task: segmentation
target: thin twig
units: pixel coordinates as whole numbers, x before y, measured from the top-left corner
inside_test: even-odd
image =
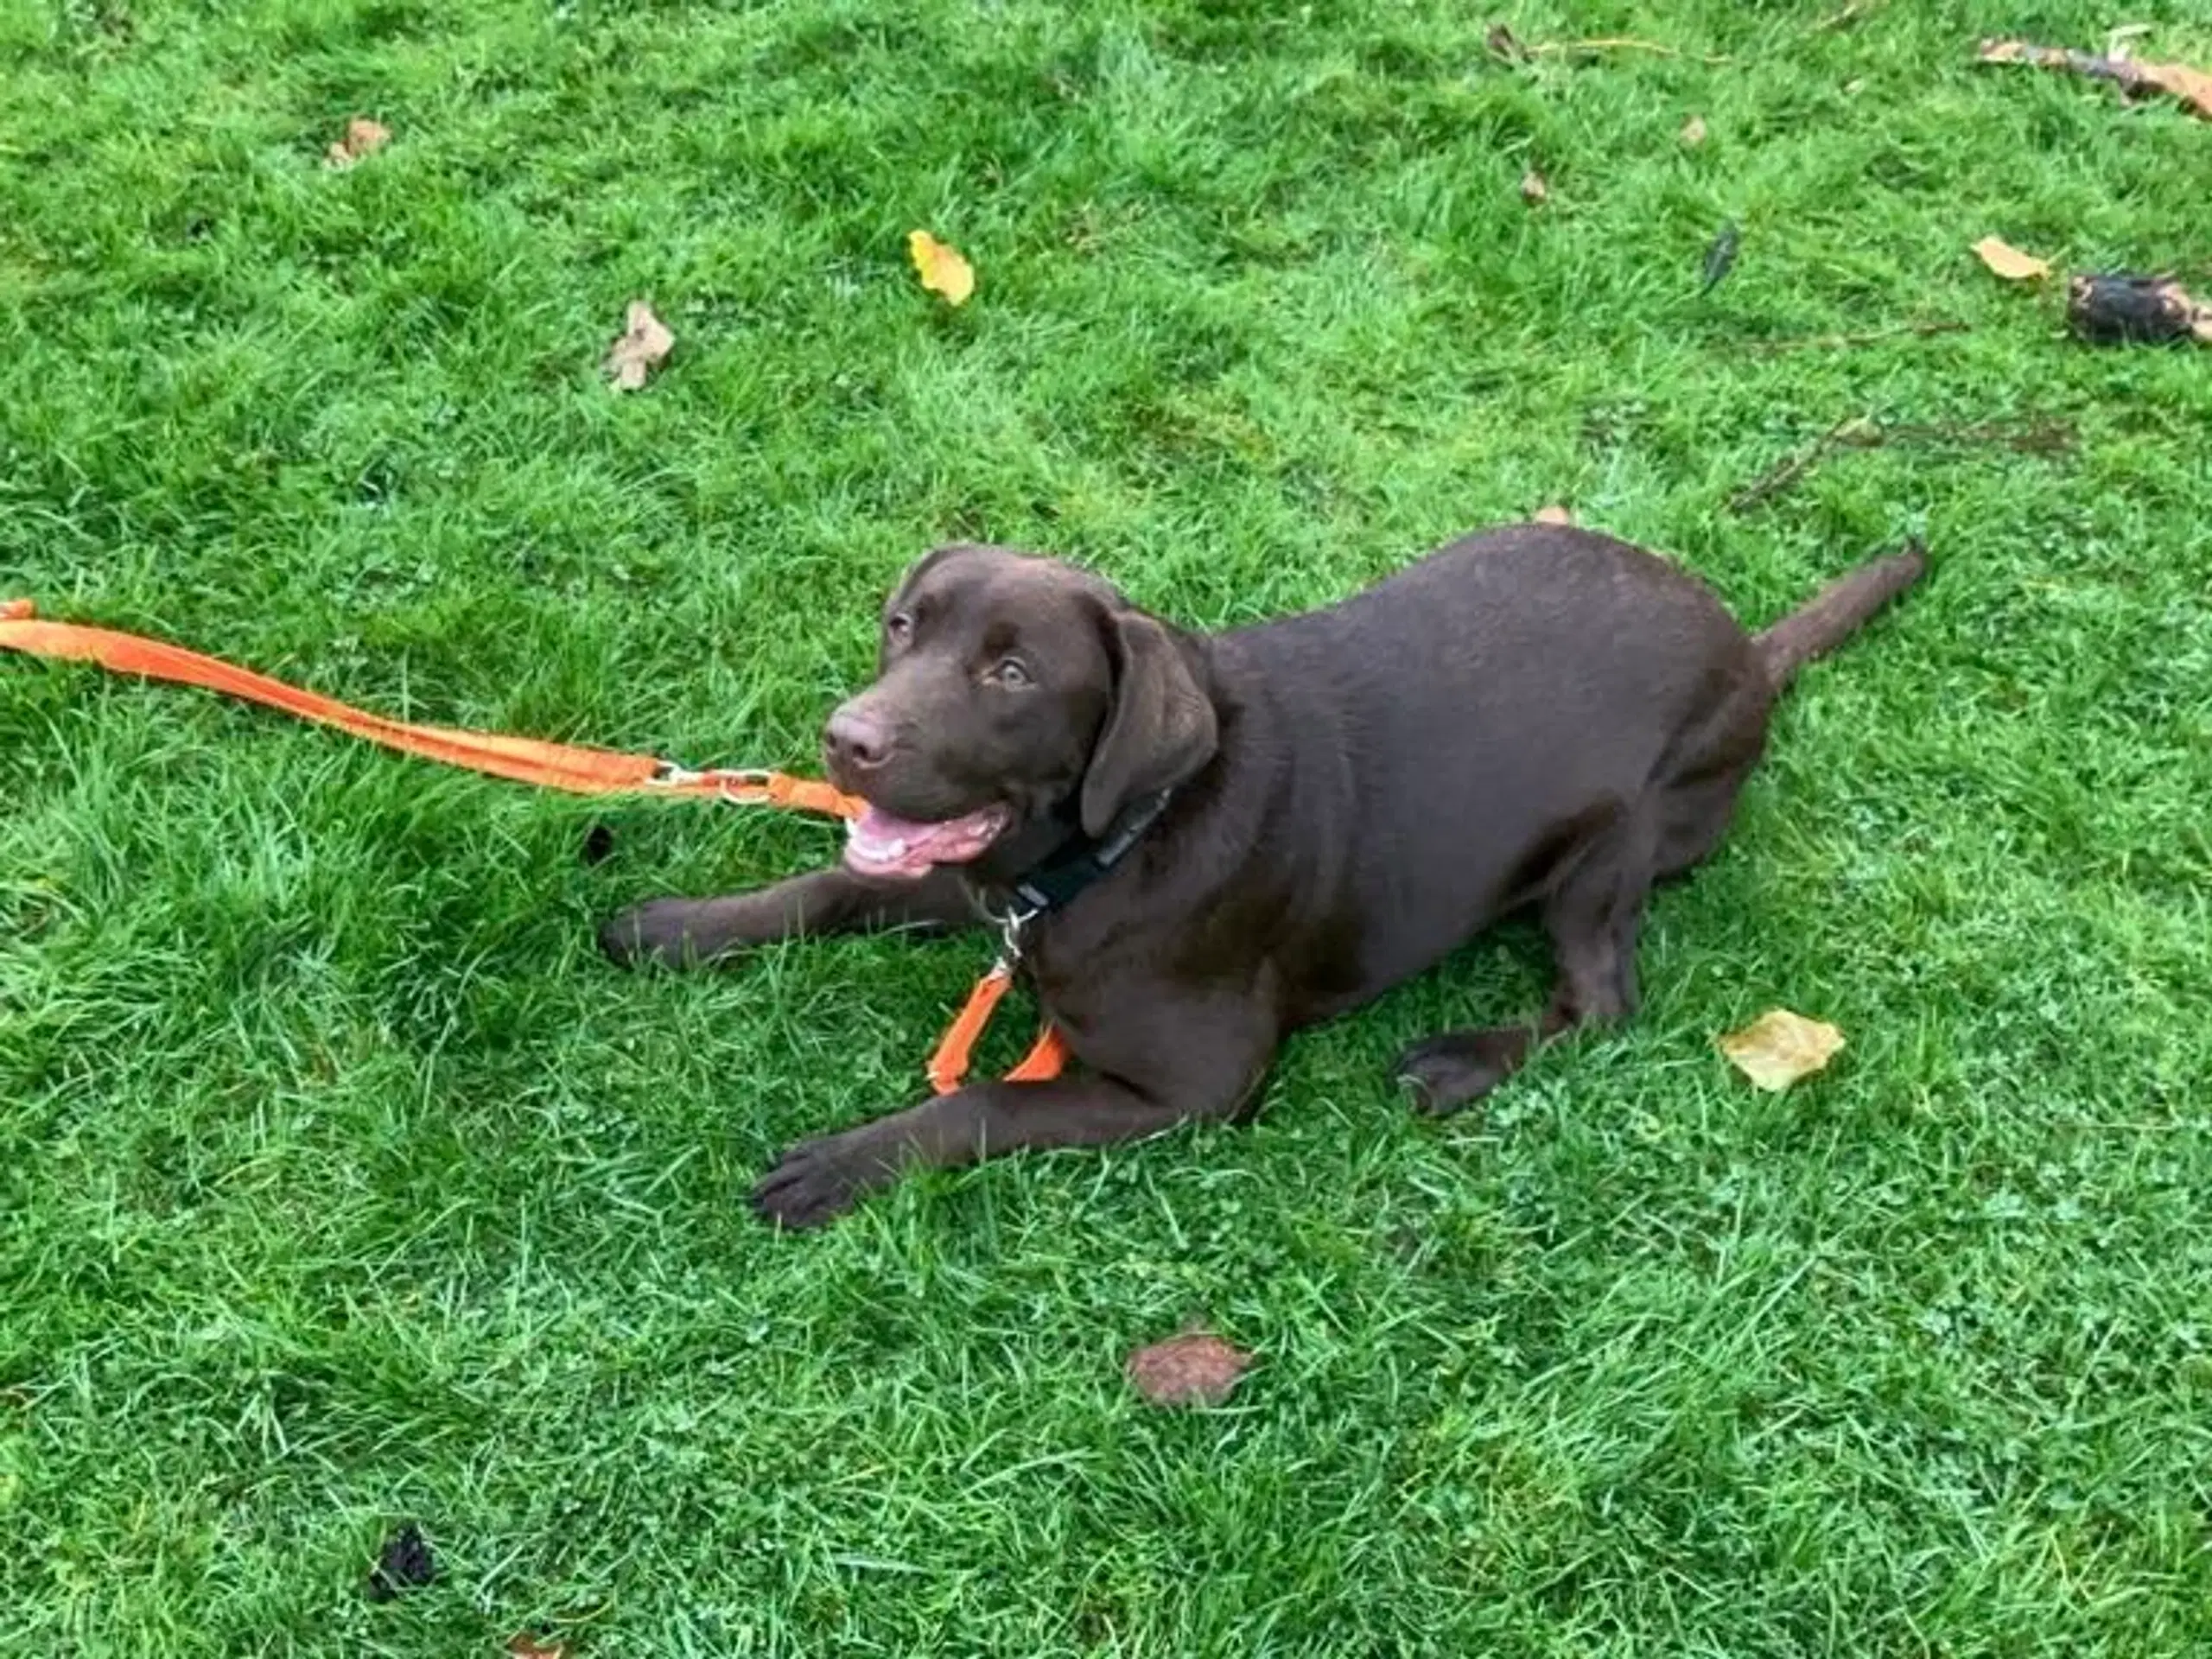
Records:
[[[1675,58],[1687,58],[1710,65],[1732,64],[1732,58],[1690,53],[1657,42],[1634,37],[1604,37],[1567,41],[1540,42],[1525,48],[1530,54],[1592,53],[1612,50],[1637,50]]]
[[[2070,425],[2050,416],[1982,423],[1898,423],[1878,429],[1878,442],[1920,442],[2002,446],[2023,454],[2055,454],[2068,452],[2075,447],[2078,437]]]
[[[1929,320],[1876,330],[1795,337],[1742,342],[1742,349],[1763,354],[1810,348],[1847,348],[1900,338],[1933,336],[1968,331],[1970,324],[1956,320]]]
[[[1740,514],[1788,489],[1808,472],[1838,442],[1847,428],[1872,426],[1862,417],[1853,417],[1830,429],[1805,448],[1783,460],[1750,484],[1733,493],[1726,504],[1732,513]]]
[[[2021,63],[2062,70],[2116,83],[2129,94],[2139,96],[2154,92],[2170,94],[2201,118],[2212,119],[2212,77],[2183,65],[2145,63],[2133,59],[2102,56],[2069,48],[2043,47],[2016,40],[1983,41],[1976,59],[1982,63]]]
[[[1814,32],[1827,32],[1847,27],[1881,4],[1884,0],[1850,0],[1840,10],[1814,25]]]
[[[1726,505],[1732,512],[1740,513],[1789,489],[1836,448],[1874,448],[1890,443],[1934,442],[2002,445],[2022,453],[2051,454],[2071,449],[2076,440],[2073,429],[2063,421],[2044,417],[1973,423],[1897,423],[1885,427],[1865,416],[1844,420],[1731,496]]]

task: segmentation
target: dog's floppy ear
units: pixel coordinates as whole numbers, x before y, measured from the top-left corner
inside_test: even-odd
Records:
[[[1080,821],[1086,835],[1101,836],[1131,799],[1180,783],[1195,773],[1213,756],[1218,742],[1215,709],[1168,631],[1155,620],[1134,610],[1111,613],[1106,623],[1107,643],[1116,673],[1113,702],[1084,779],[1080,798]]]

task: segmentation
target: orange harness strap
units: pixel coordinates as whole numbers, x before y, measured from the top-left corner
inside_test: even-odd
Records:
[[[31,601],[0,601],[0,648],[52,659],[91,663],[111,671],[218,691],[342,730],[383,747],[492,776],[582,794],[646,793],[711,798],[849,819],[860,816],[865,804],[825,783],[770,771],[743,769],[687,770],[658,758],[475,731],[410,723],[380,716],[206,655],[141,636],[100,628],[37,620]],[[977,986],[929,1061],[928,1077],[938,1094],[952,1091],[965,1076],[974,1044],[1011,980],[1011,969],[1002,961]],[[1047,1025],[1027,1058],[1007,1076],[1010,1081],[1040,1081],[1058,1075],[1065,1060],[1065,1045]]]
[[[926,1073],[934,1093],[950,1094],[962,1087],[970,1065],[973,1047],[1014,978],[1010,963],[1002,957],[973,988],[969,998],[944,1035],[927,1064]],[[1060,1076],[1069,1055],[1065,1042],[1049,1023],[1045,1025],[1027,1056],[1005,1076],[1007,1082],[1046,1081]]]

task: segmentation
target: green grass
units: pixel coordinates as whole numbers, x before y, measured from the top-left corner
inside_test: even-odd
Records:
[[[589,949],[594,920],[638,897],[754,883],[826,855],[819,825],[695,806],[597,808],[414,764],[200,695],[0,660],[0,1648],[7,1655],[472,1655],[540,1624],[601,1656],[1199,1654],[2175,1656],[2212,1651],[2212,379],[2203,352],[2091,351],[1965,253],[1988,232],[2074,267],[2172,268],[2206,287],[2207,124],[2076,79],[1969,64],[1984,33],[2093,47],[2118,15],[2071,0],[1897,0],[1826,30],[1840,3],[1445,3],[790,0],[769,6],[12,0],[0,6],[0,596],[194,643],[389,711],[709,760],[805,764],[823,711],[868,671],[876,595],[931,540],[982,535],[1084,558],[1179,620],[1217,626],[1341,594],[1451,534],[1552,501],[1688,561],[1755,621],[1916,530],[1939,561],[1934,580],[1792,695],[1728,847],[1656,907],[1634,1027],[1560,1047],[1467,1120],[1417,1123],[1387,1080],[1398,1045],[1527,1005],[1542,983],[1534,936],[1516,930],[1284,1055],[1261,1124],[918,1180],[818,1236],[772,1236],[745,1210],[748,1182],[791,1140],[905,1100],[981,946],[836,941],[696,978],[620,976]],[[1741,513],[1727,498],[1821,430],[1858,416],[1906,423],[2058,419],[2079,441],[2058,457],[1963,442],[1837,451],[1795,488]],[[1227,1409],[1163,1415],[1131,1397],[1120,1356],[1197,1316],[1261,1355]],[[1710,1039],[1776,1002],[1838,1020],[1851,1045],[1829,1076],[1774,1098],[1733,1077]],[[594,365],[639,295],[680,339],[647,392],[610,396]],[[412,1516],[440,1552],[439,1583],[385,1607],[359,1590],[378,1539]],[[919,224],[967,251],[982,286],[957,315],[915,288],[903,241]],[[1681,48],[1497,63],[1482,38],[1500,16],[1529,41],[1630,34]],[[2191,0],[2146,0],[2145,54],[2212,64],[2212,22]],[[345,175],[318,158],[353,113],[390,124],[391,149]],[[1782,352],[1759,342],[1923,320],[1967,332]],[[1745,227],[1735,274],[1699,298],[1702,250],[1725,219]]]

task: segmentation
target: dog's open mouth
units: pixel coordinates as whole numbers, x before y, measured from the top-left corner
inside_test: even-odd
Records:
[[[1005,829],[1010,817],[1007,808],[995,805],[956,818],[937,823],[918,823],[900,819],[870,804],[860,817],[849,822],[844,858],[848,868],[862,875],[882,878],[920,879],[937,865],[964,863],[980,856]]]

